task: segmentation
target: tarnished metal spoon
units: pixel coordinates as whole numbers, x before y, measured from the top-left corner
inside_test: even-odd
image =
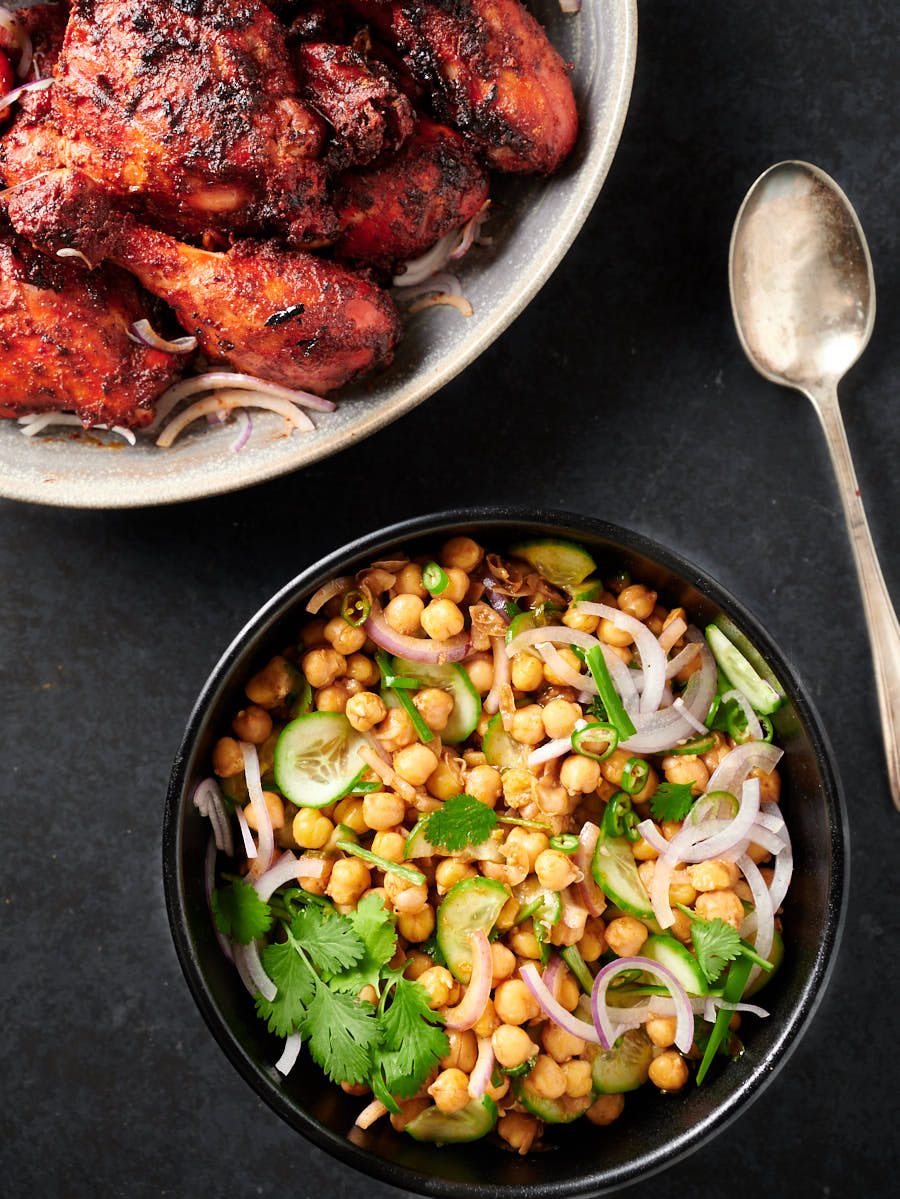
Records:
[[[871,258],[860,222],[843,192],[823,170],[802,161],[784,161],[769,168],[751,187],[737,215],[731,238],[729,269],[732,310],[743,349],[756,369],[771,381],[798,389],[811,399],[823,427],[837,479],[860,582],[871,643],[891,793],[895,806],[900,810],[900,629],[883,577],[867,523],[839,409],[836,384],[860,356],[872,333],[875,311],[875,292]]]

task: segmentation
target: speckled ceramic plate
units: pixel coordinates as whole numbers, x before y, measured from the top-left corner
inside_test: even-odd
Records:
[[[406,336],[390,369],[357,387],[343,391],[334,414],[314,414],[316,433],[285,435],[283,419],[271,413],[254,413],[254,435],[240,453],[230,452],[236,436],[233,424],[213,428],[200,421],[164,451],[148,440],[129,447],[114,435],[58,427],[26,440],[15,421],[0,421],[0,495],[52,505],[88,508],[132,507],[175,502],[230,491],[289,472],[327,456],[372,433],[425,400],[467,366],[510,324],[548,279],[586,219],[610,167],[629,103],[636,48],[636,0],[584,0],[580,14],[562,14],[557,0],[532,0],[531,7],[546,26],[554,44],[574,66],[572,77],[582,122],[579,143],[563,170],[548,180],[521,178],[497,180],[492,191],[501,213],[488,223],[493,245],[473,248],[457,273],[475,312],[469,319],[446,306],[424,310],[409,321]]]

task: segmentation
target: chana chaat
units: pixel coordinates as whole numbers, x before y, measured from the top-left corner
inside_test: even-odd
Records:
[[[532,1150],[547,1126],[580,1117],[604,1126],[622,1114],[625,1094],[648,1082],[665,1093],[702,1081],[718,1055],[737,1056],[741,1014],[768,1014],[748,1000],[769,978],[784,954],[778,915],[793,870],[790,839],[778,806],[780,783],[770,715],[784,698],[763,663],[714,624],[700,632],[681,607],[666,609],[653,589],[623,574],[603,578],[588,551],[572,542],[536,538],[492,554],[468,536],[454,536],[424,556],[397,555],[325,584],[310,598],[298,639],[246,683],[247,702],[212,749],[212,776],[197,787],[193,802],[213,823],[207,858],[207,892],[217,935],[272,1033],[285,1041],[277,1069],[287,1075],[303,1046],[331,1080],[360,1099],[359,1128],[384,1118],[417,1139],[438,1143],[474,1140],[493,1130],[519,1154]]]

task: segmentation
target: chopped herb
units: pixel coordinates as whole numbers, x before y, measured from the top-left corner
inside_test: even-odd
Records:
[[[397,936],[392,916],[385,908],[381,896],[370,892],[360,902],[354,912],[349,913],[347,917],[364,947],[363,956],[351,967],[330,981],[330,985],[335,989],[356,994],[366,985],[371,985],[378,991],[381,970],[392,958],[396,949]]]
[[[743,956],[767,971],[773,970],[772,964],[757,953],[752,945],[742,939],[734,927],[717,918],[708,921],[698,917],[692,909],[679,904],[678,908],[691,918],[691,934],[694,951],[701,969],[710,984],[719,978],[727,963]]]
[[[365,1083],[372,1066],[371,1055],[379,1041],[379,1030],[373,1005],[346,994],[333,991],[318,979],[314,995],[299,1026],[299,1030],[306,1041],[312,1057],[333,1082]]]
[[[273,917],[269,905],[260,898],[252,885],[243,881],[236,881],[230,885],[212,892],[211,905],[217,927],[223,935],[230,936],[240,944],[245,945],[266,933],[271,926]]]
[[[659,823],[666,821],[678,822],[685,819],[693,805],[692,784],[688,783],[682,784],[662,782],[650,800],[651,811],[654,819]]]
[[[467,794],[459,794],[447,800],[442,807],[431,814],[425,819],[424,830],[425,836],[430,845],[443,848],[451,852],[462,849],[468,845],[478,845],[487,840],[497,823],[496,813],[484,803]]]
[[[419,984],[399,975],[390,993],[390,1006],[380,1005],[379,1020],[381,1040],[374,1069],[382,1088],[373,1087],[379,1094],[381,1089],[398,1098],[410,1098],[418,1091],[428,1074],[449,1051],[449,1039],[439,1024],[441,1017],[430,1008],[428,992]]]

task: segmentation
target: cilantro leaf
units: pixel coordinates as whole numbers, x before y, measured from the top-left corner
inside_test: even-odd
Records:
[[[305,1039],[313,1058],[333,1082],[359,1083],[366,1081],[372,1068],[371,1054],[378,1042],[379,1028],[373,1005],[346,994],[335,992],[317,978],[314,995],[308,1006],[299,1030]]]
[[[397,936],[392,915],[386,910],[382,898],[376,894],[370,892],[360,902],[356,910],[347,916],[364,947],[361,958],[346,971],[331,979],[330,984],[333,989],[357,994],[365,985],[371,985],[378,989],[381,970],[393,956],[396,948]]]
[[[330,915],[326,909],[310,906],[299,911],[292,921],[290,935],[291,941],[296,941],[317,968],[328,974],[338,974],[360,961],[365,954],[365,944],[348,918]]]
[[[685,819],[694,803],[692,792],[692,783],[681,784],[662,782],[650,800],[651,811],[654,819],[660,823],[664,821],[681,821]]]
[[[727,963],[736,959],[742,952],[741,939],[736,929],[719,918],[715,918],[711,921],[692,919],[691,932],[693,945],[700,967],[709,983],[716,981]]]
[[[246,945],[269,930],[273,917],[269,905],[260,898],[251,884],[243,881],[237,881],[228,886],[212,891],[211,905],[217,927],[223,935],[233,937],[238,944]]]
[[[401,1098],[410,1098],[415,1094],[430,1071],[449,1051],[449,1041],[440,1023],[440,1018],[429,1006],[429,997],[423,986],[399,976],[391,996],[391,1002],[382,1013],[380,1020],[382,1043],[376,1055],[376,1072],[383,1076],[384,1085],[391,1095]]]
[[[424,830],[428,842],[435,847],[442,847],[451,852],[459,850],[470,844],[479,845],[487,839],[497,824],[497,814],[484,803],[467,794],[459,794],[447,800],[441,808],[426,818]]]
[[[277,994],[271,1002],[259,995],[255,998],[258,1016],[267,1021],[270,1032],[280,1036],[288,1036],[305,1016],[306,1006],[314,996],[317,980],[315,974],[305,958],[297,950],[290,936],[286,942],[268,945],[262,952],[262,961],[266,972],[277,988]]]

